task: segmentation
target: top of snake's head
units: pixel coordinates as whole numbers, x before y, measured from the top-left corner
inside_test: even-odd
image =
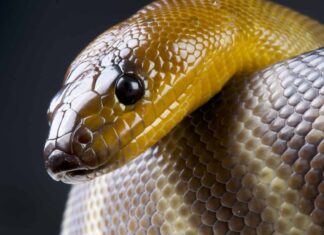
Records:
[[[155,143],[166,134],[192,110],[201,97],[207,97],[210,91],[206,90],[202,93],[202,84],[195,86],[194,80],[200,81],[197,67],[206,51],[209,42],[203,36],[209,28],[201,27],[199,19],[191,10],[179,16],[179,11],[174,11],[160,2],[152,4],[138,13],[128,20],[112,28],[100,36],[94,41],[77,57],[68,70],[63,86],[53,99],[48,111],[50,126],[50,132],[44,151],[45,163],[49,172],[55,179],[70,183],[83,181],[112,170],[137,156]],[[208,69],[205,65],[202,69]]]

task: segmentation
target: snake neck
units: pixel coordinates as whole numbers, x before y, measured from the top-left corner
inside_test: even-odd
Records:
[[[179,0],[177,1],[157,1],[148,6],[129,19],[129,25],[135,23],[141,25],[146,29],[151,39],[146,45],[147,47],[143,62],[153,64],[154,70],[150,75],[157,88],[152,90],[159,97],[155,102],[155,120],[127,146],[120,151],[119,155],[131,160],[135,155],[130,153],[131,146],[140,146],[139,154],[144,151],[162,138],[186,116],[205,103],[219,92],[231,77],[238,75],[249,74],[271,64],[319,47],[324,46],[324,27],[319,23],[294,11],[273,3],[261,0],[220,0],[212,1],[208,0],[188,1]],[[154,27],[146,28],[149,23]],[[164,88],[159,90],[159,86]]]
[[[287,8],[271,2],[256,0],[240,1],[234,1],[211,1],[216,8],[210,18],[213,22],[206,22],[209,26],[202,24],[200,27],[209,29],[206,33],[204,42],[206,50],[205,55],[199,62],[195,68],[188,72],[187,76],[194,81],[191,87],[191,95],[195,97],[194,102],[190,108],[190,112],[199,107],[220,91],[230,78],[236,75],[241,75],[250,74],[272,64],[314,49],[321,48],[324,44],[324,26],[318,22]]]

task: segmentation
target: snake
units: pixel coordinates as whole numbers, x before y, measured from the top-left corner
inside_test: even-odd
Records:
[[[324,26],[315,20],[273,2],[262,0],[157,0],[146,6],[129,18],[105,31],[90,43],[75,59],[68,68],[61,88],[51,101],[48,111],[50,130],[44,149],[45,166],[52,179],[73,185],[68,197],[61,230],[61,235],[130,234],[247,234],[276,234],[303,235],[324,234],[324,75]]]

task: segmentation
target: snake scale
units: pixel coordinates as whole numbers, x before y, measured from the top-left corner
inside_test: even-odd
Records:
[[[291,234],[324,234],[324,49],[318,49],[324,45],[324,26],[309,18],[272,2],[260,0],[158,0],[143,8],[130,18],[106,31],[81,52],[68,69],[62,88],[52,100],[48,112],[50,131],[44,150],[45,166],[54,179],[73,184],[65,211],[61,235],[127,234]]]

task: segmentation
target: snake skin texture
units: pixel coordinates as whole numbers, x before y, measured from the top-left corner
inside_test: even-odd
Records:
[[[44,152],[46,165],[53,178],[69,183],[86,181],[122,166],[155,144],[175,127],[183,118],[202,105],[219,92],[227,81],[235,75],[250,74],[275,62],[324,46],[324,27],[317,22],[288,9],[268,1],[256,0],[163,0],[153,2],[125,21],[108,30],[96,39],[74,60],[67,73],[63,86],[51,103],[48,114],[51,128]],[[115,81],[122,74],[134,74],[141,79],[145,85],[145,95],[133,105],[124,106],[117,98],[115,92]]]
[[[134,160],[122,167],[110,173],[97,178],[88,183],[74,186],[70,193],[61,235],[78,234],[262,234],[319,235],[324,233],[324,183],[323,179],[324,157],[324,48],[275,65],[250,77],[234,77],[226,86],[220,94],[186,118],[170,133],[156,145]]]
[[[272,64],[324,46],[324,26],[309,18],[279,5],[264,0],[157,0],[145,7],[128,19],[109,29],[88,45],[73,62],[66,73],[64,84],[51,103],[48,113],[51,128],[44,150],[45,165],[52,178],[68,183],[83,183],[72,188],[69,198],[62,228],[62,235],[141,234],[291,234],[324,234],[323,135],[323,80],[324,56],[322,49],[271,67],[265,71],[250,75]],[[123,102],[119,98],[118,81],[126,76],[142,84],[142,96],[131,104]]]

